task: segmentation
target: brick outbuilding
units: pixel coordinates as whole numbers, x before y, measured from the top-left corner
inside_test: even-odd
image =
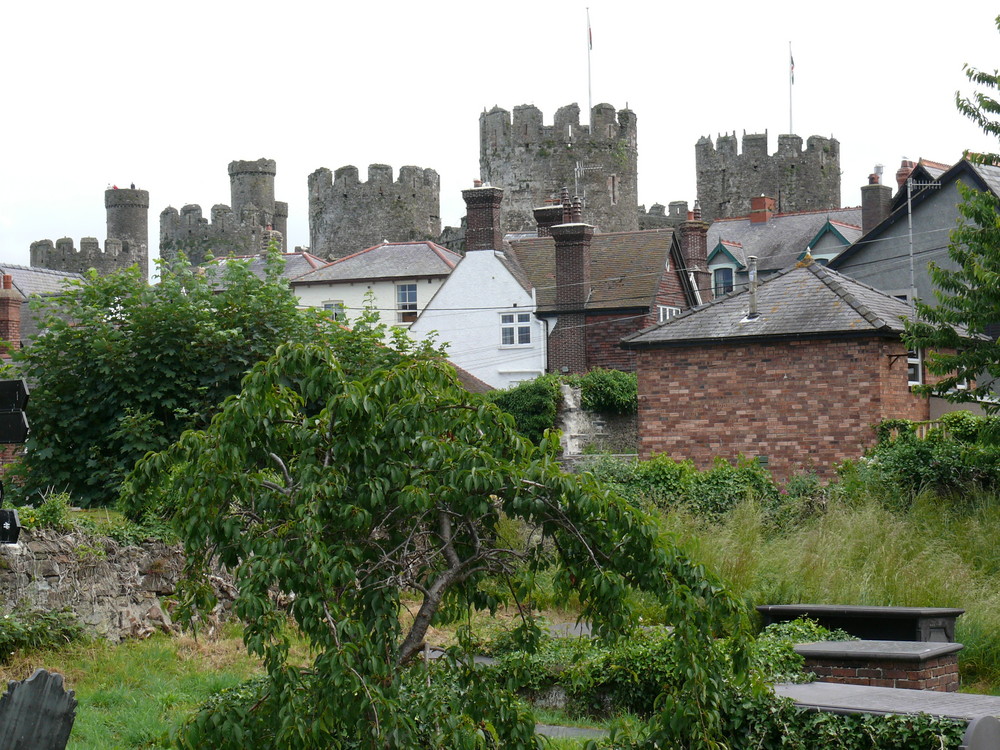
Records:
[[[707,468],[716,456],[735,460],[740,454],[764,460],[780,480],[804,469],[829,477],[836,462],[860,456],[875,438],[871,426],[886,418],[929,419],[929,401],[910,390],[924,375],[921,360],[902,343],[903,319],[911,314],[908,304],[812,262],[792,267],[762,282],[625,338],[622,346],[637,352],[640,457],[662,452]]]

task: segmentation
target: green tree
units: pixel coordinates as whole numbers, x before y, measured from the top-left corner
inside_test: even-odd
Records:
[[[910,348],[927,350],[926,368],[943,379],[921,390],[959,402],[977,401],[986,396],[995,395],[995,382],[1000,376],[1000,343],[986,335],[988,327],[1000,324],[1000,201],[993,192],[981,192],[960,184],[959,225],[951,234],[948,253],[957,268],[953,270],[929,263],[929,272],[935,287],[936,304],[916,303],[919,321],[906,323],[905,341]],[[957,109],[989,133],[1000,137],[1000,103],[989,92],[1000,89],[1000,73],[981,71],[966,64],[963,72],[971,82],[986,89],[967,97],[956,94]],[[977,163],[1000,164],[1000,155],[967,153],[965,157]],[[996,411],[1000,405],[991,401],[981,401],[985,410]],[[955,388],[974,381],[974,388]]]
[[[734,670],[711,644],[725,630],[742,633],[747,623],[742,608],[717,581],[682,556],[649,517],[588,479],[564,474],[555,461],[557,442],[551,435],[539,447],[517,434],[512,418],[459,386],[451,369],[437,358],[406,358],[373,364],[347,372],[330,347],[314,344],[282,346],[273,358],[256,366],[206,429],[186,432],[171,448],[141,460],[126,485],[126,495],[143,495],[165,482],[177,499],[176,523],[184,542],[191,585],[185,589],[185,605],[201,610],[214,604],[205,580],[214,560],[233,570],[237,581],[236,613],[244,620],[246,648],[263,657],[268,676],[244,701],[222,701],[199,714],[187,727],[182,746],[328,748],[535,747],[530,717],[514,709],[504,692],[460,668],[449,673],[457,686],[447,701],[434,699],[433,681],[418,658],[429,625],[498,606],[498,580],[520,603],[528,600],[535,570],[556,563],[558,589],[578,592],[583,614],[601,635],[625,631],[633,621],[626,594],[632,586],[658,595],[671,615],[683,684],[678,694],[664,698],[664,719],[657,731],[668,737],[684,736],[686,747],[713,747],[722,727],[721,696]],[[301,666],[289,660],[288,614],[310,644],[311,661]],[[516,519],[528,529],[527,542],[514,545],[496,529],[504,518]],[[412,617],[400,619],[404,595],[415,598]],[[413,690],[415,669],[424,688]],[[527,619],[525,636],[538,631]]]
[[[113,502],[122,478],[145,452],[165,448],[187,428],[204,426],[226,396],[238,391],[241,378],[254,363],[270,356],[281,342],[310,335],[306,314],[296,309],[295,299],[281,275],[282,261],[277,252],[271,252],[263,279],[253,275],[246,262],[228,261],[201,270],[183,262],[160,266],[160,282],[150,286],[137,268],[102,277],[92,271],[55,296],[35,301],[43,318],[43,333],[14,358],[33,388],[27,409],[32,430],[19,474],[26,493],[51,489],[70,491],[75,502],[85,506]]]

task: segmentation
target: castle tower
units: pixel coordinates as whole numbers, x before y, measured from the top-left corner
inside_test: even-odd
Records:
[[[272,240],[278,242],[281,250],[286,250],[288,208],[286,203],[274,200],[274,180],[276,173],[276,164],[274,160],[262,158],[255,161],[233,161],[228,166],[231,190],[231,206],[216,203],[211,210],[211,221],[203,217],[202,207],[197,204],[186,204],[180,211],[169,206],[160,213],[160,254],[165,259],[173,259],[181,250],[195,266],[204,263],[207,257],[223,257],[230,254],[240,256],[253,255],[266,251]]]
[[[131,189],[109,189],[105,191],[106,223],[107,238],[122,240],[122,262],[131,256],[139,263],[144,277],[148,277],[148,228],[149,194],[147,190]]]
[[[83,237],[77,250],[71,238],[62,238],[55,243],[47,239],[34,242],[30,247],[31,266],[59,271],[81,273],[93,268],[102,276],[136,265],[140,267],[143,277],[148,276],[148,221],[149,191],[132,188],[128,189],[109,189],[105,191],[106,223],[107,237],[103,249],[96,238]]]
[[[320,168],[308,176],[310,249],[313,254],[330,259],[343,257],[386,240],[393,242],[420,240],[437,240],[441,232],[440,209],[440,179],[437,171],[411,166],[401,166],[397,180],[393,181],[393,168],[387,165],[373,164],[368,167],[367,182],[360,182],[357,167],[345,166],[332,173],[328,168]]]
[[[502,223],[504,232],[529,231],[536,227],[532,209],[559,195],[561,188],[566,187],[583,199],[583,207],[589,222],[604,232],[638,230],[637,152],[636,115],[626,108],[616,112],[612,105],[604,103],[595,106],[591,113],[591,125],[580,125],[580,107],[573,103],[555,112],[553,125],[543,125],[542,111],[530,104],[514,107],[513,114],[498,107],[480,115],[480,168],[483,183],[504,189]]]
[[[840,208],[840,165],[839,142],[835,139],[811,135],[803,151],[801,137],[796,135],[778,135],[778,152],[768,155],[767,132],[760,134],[743,134],[741,154],[737,152],[736,134],[719,136],[714,145],[710,138],[701,137],[696,144],[697,195],[705,221],[747,216],[751,213],[750,200],[763,194],[775,199],[777,213],[800,211]]]

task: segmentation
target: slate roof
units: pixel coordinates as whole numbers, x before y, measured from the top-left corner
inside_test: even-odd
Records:
[[[660,279],[667,265],[674,236],[671,228],[641,231],[609,233],[594,233],[591,246],[591,295],[585,307],[586,311],[615,310],[634,308],[649,309],[655,298]],[[511,253],[537,291],[539,313],[555,311],[556,282],[555,275],[555,245],[552,237],[537,237],[511,242]]]
[[[707,249],[710,256],[720,242],[727,242],[727,247],[741,265],[747,266],[747,256],[756,255],[761,272],[782,269],[796,262],[806,248],[829,220],[843,235],[844,227],[854,227],[854,231],[860,236],[861,208],[856,207],[773,215],[767,222],[752,223],[749,217],[717,220],[710,225],[707,236]],[[731,249],[730,244],[740,246],[742,254]],[[849,243],[853,240],[845,236]]]
[[[329,261],[306,252],[293,252],[291,253],[281,253],[285,263],[282,276],[287,279],[293,279],[325,266]],[[220,258],[218,262],[222,265],[229,260],[249,261],[249,270],[259,278],[264,279],[266,274],[266,257],[259,255],[246,256],[229,256],[225,258]]]
[[[83,275],[79,273],[57,271],[48,269],[10,264],[0,264],[0,273],[11,275],[13,286],[26,297],[34,295],[51,294],[63,291],[66,280],[82,279]]]
[[[347,281],[363,281],[381,279],[448,276],[462,256],[430,241],[382,243],[334,261],[316,270],[294,279],[293,285]]]
[[[904,329],[901,318],[911,316],[910,307],[904,302],[814,262],[807,265],[798,264],[765,279],[758,286],[758,318],[748,320],[749,290],[735,291],[704,306],[694,309],[625,338],[622,344],[627,348],[722,343],[738,340],[819,338],[847,335],[898,336]]]

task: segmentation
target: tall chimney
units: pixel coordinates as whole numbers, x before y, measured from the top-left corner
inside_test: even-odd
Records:
[[[861,187],[862,201],[862,233],[866,234],[888,217],[891,210],[892,196],[892,190],[890,186],[880,184],[880,175],[876,172],[869,175],[869,184]]]
[[[707,264],[707,235],[709,224],[701,220],[701,209],[699,201],[695,201],[693,209],[690,213],[690,218],[678,226],[682,255],[684,259],[685,269],[694,279],[695,285],[701,297],[701,302],[708,302],[711,298],[711,279]]]
[[[571,203],[568,198],[568,191],[564,191],[563,212],[569,220],[562,224],[555,225],[549,228],[555,244],[556,305],[558,322],[550,337],[549,356],[549,371],[582,373],[587,371],[586,330],[586,319],[585,308],[591,294],[591,244],[595,228],[581,221],[582,206],[578,197]]]
[[[13,288],[12,275],[4,274],[2,278],[2,289],[0,289],[0,339],[9,343],[11,346],[0,346],[0,355],[9,356],[9,348],[18,349],[21,345],[21,315],[22,303],[26,300],[19,291]]]
[[[470,189],[461,192],[467,208],[466,251],[489,250],[502,250],[502,238],[500,226],[500,208],[503,195],[503,189],[492,187],[484,187],[479,184]]]
[[[896,177],[898,188],[902,189],[916,165],[916,163],[905,158],[901,162],[900,168],[897,170]]]

